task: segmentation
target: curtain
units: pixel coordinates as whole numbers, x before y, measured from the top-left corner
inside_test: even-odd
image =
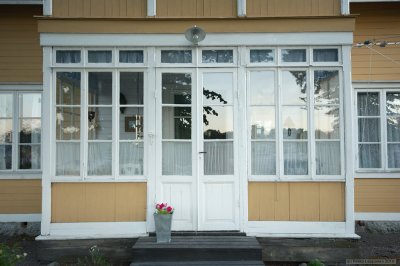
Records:
[[[284,175],[308,175],[308,151],[307,142],[283,142],[284,155]]]
[[[205,63],[233,63],[233,50],[203,50],[202,53],[202,62]]]
[[[144,61],[143,51],[120,51],[119,54],[119,62],[122,63],[143,63]]]
[[[64,51],[57,51],[56,54],[56,63],[61,63],[65,64],[70,63],[80,63],[81,61],[81,52],[78,50],[66,50]]]
[[[282,61],[285,62],[306,62],[306,50],[304,49],[282,49]]]
[[[234,158],[233,141],[222,142],[218,141],[214,141],[210,142],[204,142],[204,151],[206,152],[204,155],[204,175],[234,175]]]
[[[313,52],[313,61],[316,62],[337,62],[338,60],[338,50],[336,49],[314,49]]]
[[[40,144],[38,145],[20,145],[19,148],[19,169],[40,169],[40,159],[41,153]]]
[[[380,168],[382,167],[381,160],[381,145],[379,144],[359,144],[359,167],[362,168]]]
[[[251,174],[256,175],[276,175],[276,159],[275,142],[261,142],[257,141],[257,142],[253,141],[251,144]]]
[[[144,147],[143,143],[139,142],[121,142],[120,145],[119,157],[120,165],[120,175],[143,175],[143,165],[144,151]]]
[[[341,175],[341,165],[340,158],[341,160],[340,149],[340,141],[329,141],[331,142],[323,141],[317,141],[316,144],[316,175]]]
[[[80,144],[75,142],[60,142],[56,144],[56,176],[80,176]]]
[[[162,51],[161,52],[161,62],[164,63],[192,63],[192,51],[190,50],[164,50]]]
[[[91,63],[111,63],[112,61],[112,52],[110,51],[88,51],[88,62]]]
[[[164,141],[162,144],[162,175],[181,175],[192,176],[192,141],[184,142]]]
[[[12,146],[10,145],[0,145],[0,170],[7,170],[11,169],[12,165]]]
[[[379,92],[359,92],[357,96],[358,116],[379,116],[380,114],[380,110],[379,112],[380,106],[379,101],[380,97],[379,96]]]
[[[274,51],[272,50],[250,50],[250,62],[253,63],[262,63],[273,62],[274,60]]]
[[[98,175],[100,176],[107,175],[107,176],[112,174],[112,143],[104,142],[93,142],[88,144],[88,175]]]
[[[388,144],[388,167],[391,168],[400,168],[400,144]]]

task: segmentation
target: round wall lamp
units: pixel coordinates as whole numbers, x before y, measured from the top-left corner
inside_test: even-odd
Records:
[[[195,26],[190,28],[185,31],[185,38],[189,41],[193,43],[194,45],[198,45],[198,43],[204,40],[206,36],[206,34],[204,30],[199,27]]]

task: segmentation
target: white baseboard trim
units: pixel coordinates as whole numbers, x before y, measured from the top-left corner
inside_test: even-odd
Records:
[[[278,234],[258,233],[247,233],[247,236],[265,237],[272,238],[343,238],[354,239],[358,239],[362,238],[359,235],[355,234]]]
[[[356,212],[355,215],[355,220],[368,221],[400,221],[400,213],[396,213],[370,212]]]
[[[0,214],[0,223],[3,222],[40,222],[41,220],[41,214]]]
[[[35,239],[40,240],[48,240],[75,239],[88,239],[111,238],[132,238],[147,235],[146,228],[146,222],[91,222],[87,223],[54,223],[50,224],[50,234],[43,236],[39,236]]]
[[[306,222],[284,221],[252,221],[247,223],[247,229],[245,230],[248,235],[254,235],[258,236],[265,235],[271,236],[272,235],[276,236],[295,237],[301,235],[301,237],[307,236],[309,237],[314,235],[316,237],[321,237],[321,235],[329,235],[330,238],[333,235],[348,235],[346,231],[346,222]],[[349,235],[353,235],[353,233],[349,234]]]

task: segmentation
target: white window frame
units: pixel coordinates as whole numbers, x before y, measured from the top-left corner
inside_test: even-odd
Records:
[[[354,123],[356,127],[354,140],[355,144],[356,156],[356,161],[355,159],[356,166],[355,168],[357,177],[362,178],[398,178],[399,176],[400,168],[388,168],[388,158],[387,123],[386,100],[386,96],[387,92],[396,92],[400,93],[400,84],[392,84],[394,85],[382,84],[382,87],[378,84],[375,85],[371,84],[363,86],[362,84],[356,84],[355,87],[355,104],[354,102],[355,112]],[[379,131],[381,141],[379,143],[381,146],[381,168],[359,168],[359,150],[358,145],[359,145],[358,122],[358,92],[364,92],[379,93],[379,101],[380,105],[379,109],[380,129],[380,133]]]
[[[27,93],[40,93],[43,100],[42,85],[28,85],[24,84],[18,85],[12,84],[14,85],[0,85],[0,94],[11,94],[13,99],[12,127],[13,132],[12,135],[13,142],[12,143],[12,165],[11,169],[7,170],[0,170],[0,179],[40,179],[42,171],[43,164],[42,147],[43,137],[41,128],[41,139],[40,146],[41,150],[40,157],[40,162],[41,169],[18,169],[19,155],[19,138],[18,134],[20,125],[19,124],[20,115],[19,100],[19,95]],[[40,118],[42,126],[42,122],[44,117],[43,111]],[[42,103],[41,110],[43,107]]]

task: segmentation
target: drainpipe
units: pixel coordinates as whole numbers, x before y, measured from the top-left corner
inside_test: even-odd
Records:
[[[43,0],[43,15],[46,16],[51,16],[52,14],[52,0]]]
[[[246,15],[246,0],[237,0],[237,13],[238,17],[245,17]]]
[[[156,15],[156,0],[147,0],[147,16],[150,17],[155,17]]]
[[[350,6],[349,2],[351,1],[347,0],[341,0],[341,14],[344,15],[349,15],[350,13],[350,7],[349,4]]]

